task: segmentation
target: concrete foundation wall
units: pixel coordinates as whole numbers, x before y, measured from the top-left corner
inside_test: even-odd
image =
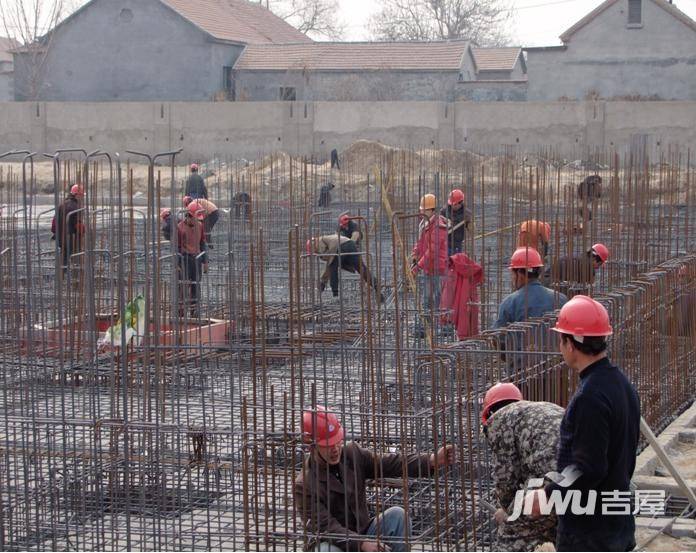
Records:
[[[528,84],[526,81],[516,82],[474,81],[458,83],[455,94],[457,100],[464,100],[482,102],[489,102],[512,101],[517,102],[526,101],[527,97],[527,88]]]
[[[99,0],[82,11],[78,11],[69,24],[58,27],[49,49],[41,78],[32,77],[36,71],[26,55],[15,55],[15,98],[19,100],[35,97],[48,101],[86,101],[211,100],[217,91],[222,89],[222,66],[232,66],[241,51],[241,46],[219,44],[211,41],[210,37],[156,0],[125,0],[117,2]],[[32,79],[38,89],[38,96],[31,96]]]
[[[616,3],[572,36],[564,49],[529,49],[527,60],[529,86],[528,99],[535,101],[594,98],[623,99],[696,100],[696,32],[651,1],[643,0],[642,5],[642,24],[629,26],[627,22],[627,3],[623,1]]]
[[[332,148],[345,148],[358,138],[376,140],[396,146],[478,149],[505,146],[534,149],[538,146],[551,146],[571,156],[585,148],[611,146],[621,147],[637,142],[663,147],[677,143],[684,147],[696,148],[696,102],[300,102],[62,103],[0,102],[0,152],[23,147],[44,153],[68,146],[91,150],[100,148],[110,152],[138,149],[154,153],[183,147],[185,159],[204,159],[212,154],[247,158],[277,150],[298,153],[328,154]]]

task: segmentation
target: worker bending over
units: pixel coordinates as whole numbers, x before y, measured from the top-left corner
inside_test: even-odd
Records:
[[[440,211],[441,216],[448,220],[448,236],[447,243],[449,256],[459,253],[462,253],[464,240],[472,219],[472,214],[465,206],[465,196],[461,189],[453,189],[448,198],[448,205]]]
[[[531,247],[523,247],[517,249],[511,257],[510,266],[513,287],[515,291],[506,297],[500,304],[498,318],[494,324],[494,328],[501,328],[512,323],[524,321],[531,317],[539,317],[564,305],[568,301],[566,296],[543,286],[539,281],[543,263],[541,256],[537,250]]]
[[[492,546],[493,551],[534,551],[537,546],[547,542],[555,543],[557,518],[553,515],[534,519],[523,517],[507,522],[508,515],[513,513],[514,501],[517,491],[525,488],[530,478],[542,478],[546,473],[555,471],[560,425],[565,410],[552,403],[524,401],[521,391],[513,383],[498,383],[489,389],[485,395],[482,414],[483,429],[492,456],[494,485],[498,509],[494,515],[499,527]]]
[[[432,194],[427,194],[422,197],[420,204],[420,212],[423,216],[419,225],[419,238],[413,250],[412,257],[412,273],[418,276],[418,286],[421,298],[421,309],[425,319],[430,322],[433,330],[439,318],[434,312],[439,309],[441,297],[442,283],[441,278],[447,274],[448,266],[447,237],[447,220],[436,212],[436,197]],[[417,339],[425,336],[424,322],[419,314],[416,321],[415,332]]]
[[[294,497],[296,510],[302,518],[308,533],[316,538],[313,547],[320,551],[406,551],[405,538],[411,534],[410,523],[403,508],[399,506],[391,507],[373,519],[366,501],[366,480],[403,477],[431,477],[437,468],[447,466],[454,462],[455,452],[453,446],[444,446],[435,453],[405,455],[397,453],[380,455],[351,441],[347,441],[338,416],[319,405],[315,410],[304,410],[302,425],[303,440],[310,445],[310,452],[305,456],[301,471],[295,482]]]
[[[339,268],[351,273],[358,273],[364,281],[378,293],[378,300],[381,304],[384,300],[383,294],[379,293],[379,286],[378,282],[362,259],[355,242],[339,234],[331,234],[308,240],[306,246],[308,254],[317,254],[327,264],[320,278],[319,287],[322,293],[325,289],[328,281],[334,297],[339,297]]]
[[[359,247],[361,242],[362,236],[361,232],[360,232],[358,223],[350,217],[350,215],[346,213],[339,217],[339,227],[341,235],[351,240]]]
[[[607,310],[602,304],[584,295],[573,297],[561,310],[554,331],[560,334],[559,347],[566,365],[579,375],[580,381],[561,422],[556,474],[549,475],[550,481],[544,488],[530,493],[529,499],[533,506],[533,516],[540,513],[540,493],[549,498],[552,493],[563,498],[568,493],[581,493],[580,505],[587,505],[589,494],[596,494],[596,503],[592,512],[587,514],[573,513],[571,509],[559,515],[556,545],[557,551],[631,551],[635,546],[635,520],[633,514],[622,514],[616,510],[617,493],[628,498],[630,481],[634,471],[639,437],[640,411],[639,399],[634,387],[622,371],[607,358],[607,338],[613,332]]]
[[[549,247],[551,236],[551,227],[549,223],[542,221],[532,220],[528,220],[521,223],[517,241],[517,248],[531,247],[537,250],[543,259],[547,258],[549,254]]]
[[[550,272],[550,280],[557,285],[563,292],[571,293],[573,288],[579,285],[583,286],[587,285],[594,284],[596,273],[609,259],[609,251],[607,247],[601,243],[597,243],[585,253],[579,256],[565,257],[558,260],[552,264]]]

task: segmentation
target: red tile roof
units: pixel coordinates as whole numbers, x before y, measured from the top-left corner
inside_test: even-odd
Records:
[[[484,71],[512,71],[514,68],[522,52],[521,48],[517,47],[509,47],[505,48],[472,48],[472,52],[477,72]]]
[[[215,38],[219,40],[250,44],[254,44],[312,42],[311,39],[259,4],[244,0],[160,0],[166,5],[197,26]]]
[[[569,41],[573,34],[588,24],[610,7],[615,4],[618,0],[607,0],[601,4],[573,25],[560,36],[561,41],[565,43]],[[654,3],[691,28],[696,31],[696,22],[674,5],[664,0],[650,0]]]
[[[418,71],[439,70],[459,71],[470,43],[464,39],[450,41],[428,42],[319,42],[308,44],[263,45],[248,45],[235,64],[235,70],[279,70],[298,69],[321,70],[414,70]]]

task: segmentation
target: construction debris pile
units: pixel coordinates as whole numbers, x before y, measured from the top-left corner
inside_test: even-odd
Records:
[[[164,239],[160,211],[168,208],[175,225],[188,219],[182,201],[187,174],[174,151],[150,158],[137,153],[59,152],[52,158],[53,193],[43,197],[34,168],[40,156],[15,152],[0,158],[0,374],[3,399],[0,436],[0,543],[5,550],[117,550],[302,549],[315,538],[302,524],[291,493],[306,449],[300,434],[303,408],[320,404],[339,412],[348,437],[375,452],[431,452],[445,443],[455,444],[462,460],[427,479],[407,477],[376,482],[368,488],[369,504],[381,511],[394,504],[408,509],[413,527],[413,550],[479,550],[490,546],[496,527],[484,503],[492,498],[490,458],[480,427],[482,397],[501,378],[516,383],[527,398],[565,405],[577,384],[558,352],[554,313],[493,330],[500,302],[510,291],[508,264],[522,221],[536,220],[550,223],[548,260],[583,254],[601,241],[612,255],[592,282],[551,283],[556,292],[589,294],[607,307],[614,325],[610,354],[637,387],[645,419],[655,431],[665,427],[692,403],[696,387],[696,192],[696,171],[688,158],[674,150],[651,160],[645,152],[599,152],[586,163],[573,164],[545,152],[532,158],[507,151],[475,153],[400,150],[359,143],[343,154],[340,169],[319,161],[273,153],[257,161],[219,160],[205,167],[207,191],[219,210],[219,220],[208,236],[207,261],[193,302],[176,271],[182,261],[176,238]],[[443,207],[452,188],[462,189],[473,220],[462,247],[483,269],[477,305],[479,332],[461,341],[451,328],[413,332],[424,313],[409,268],[411,252],[418,235],[420,197],[431,192]],[[318,286],[324,264],[307,241],[337,232],[339,215],[348,212],[361,231],[363,260],[378,283],[377,292],[356,274],[339,270],[338,296]],[[52,225],[58,207],[75,182],[80,183],[79,243],[66,258]],[[577,183],[595,173],[603,179],[603,193],[587,202],[578,198]],[[137,188],[131,166],[143,167],[144,181]]]

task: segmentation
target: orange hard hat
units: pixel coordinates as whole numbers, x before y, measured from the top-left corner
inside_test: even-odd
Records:
[[[598,244],[593,245],[591,249],[591,253],[598,256],[601,259],[602,263],[606,263],[609,258],[609,251],[607,247],[600,243],[596,243]]]
[[[486,425],[489,418],[491,408],[499,402],[508,400],[519,401],[524,400],[521,392],[517,386],[511,383],[501,383],[499,382],[490,388],[486,393],[484,398],[482,414],[481,415],[483,424]]]
[[[187,195],[188,196],[184,196],[183,200],[183,204],[185,207],[189,205],[193,200],[193,198]]]
[[[344,431],[336,414],[329,411],[323,406],[317,406],[315,410],[307,410],[303,411],[302,430],[303,441],[325,447],[331,447],[343,441],[344,437]]]
[[[350,216],[348,214],[344,214],[339,217],[339,223],[340,227],[346,227],[348,224],[350,220]]]
[[[463,191],[459,189],[453,189],[449,195],[448,200],[448,204],[451,206],[456,205],[464,201],[465,197]]]
[[[560,311],[556,325],[552,330],[556,332],[568,334],[578,338],[597,336],[608,336],[614,333],[610,323],[609,315],[605,307],[598,302],[587,296],[581,295],[576,295],[564,305]]]
[[[435,209],[437,202],[435,195],[431,194],[426,194],[421,198],[420,205],[420,210]]]
[[[189,214],[193,216],[199,220],[205,219],[206,213],[202,206],[196,201],[192,201],[192,202],[188,204],[187,209]]]
[[[525,269],[529,270],[534,268],[543,267],[543,262],[541,256],[537,250],[531,247],[522,247],[516,249],[511,258],[509,268],[512,269]]]
[[[165,219],[171,215],[171,210],[168,208],[162,208],[160,212],[160,217],[161,219]]]
[[[198,164],[194,163],[193,162],[190,166],[190,170],[193,171],[197,171],[199,168]]]
[[[75,196],[83,196],[84,192],[83,188],[81,184],[74,184],[71,188],[69,193]]]

